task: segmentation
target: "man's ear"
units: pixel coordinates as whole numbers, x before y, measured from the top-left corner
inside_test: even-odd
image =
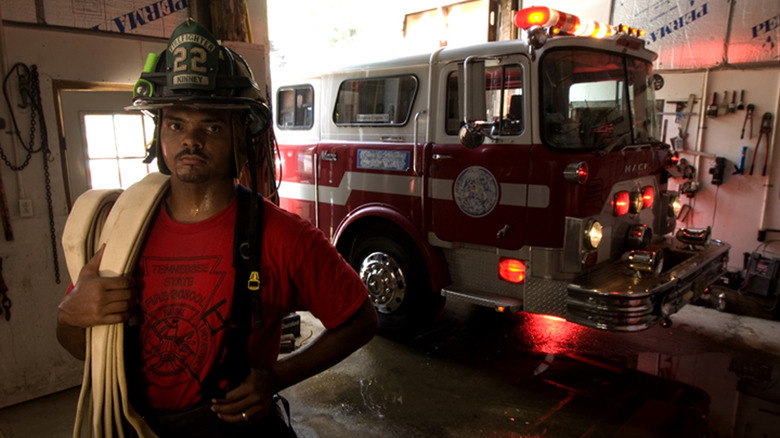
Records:
[[[246,113],[245,116],[245,123],[247,127],[247,136],[251,138],[258,136],[268,129],[271,117],[269,108],[264,103],[259,105],[252,105]]]

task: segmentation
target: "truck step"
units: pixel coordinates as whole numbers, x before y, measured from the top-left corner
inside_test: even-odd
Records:
[[[485,307],[492,308],[500,312],[518,312],[522,310],[523,306],[522,300],[515,298],[491,294],[462,290],[457,290],[453,288],[443,288],[440,293],[446,298],[458,300]]]

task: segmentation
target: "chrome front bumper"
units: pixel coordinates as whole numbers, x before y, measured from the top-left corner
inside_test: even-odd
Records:
[[[706,289],[722,275],[728,263],[729,244],[715,240],[695,249],[688,248],[673,239],[668,239],[664,248],[664,260],[671,266],[664,269],[660,275],[652,277],[637,276],[626,266],[620,263],[605,265],[570,283],[567,288],[565,319],[578,324],[604,330],[630,332],[647,329],[668,318],[694,299],[705,293]]]

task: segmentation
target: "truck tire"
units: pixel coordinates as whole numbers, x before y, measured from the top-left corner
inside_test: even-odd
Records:
[[[432,291],[425,262],[416,247],[406,235],[382,225],[375,225],[362,230],[356,237],[348,259],[349,263],[362,279],[368,290],[368,294],[377,310],[380,334],[387,337],[407,338],[420,333],[434,322],[441,312],[444,304],[444,297]]]

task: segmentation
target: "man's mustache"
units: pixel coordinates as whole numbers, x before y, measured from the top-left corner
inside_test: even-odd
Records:
[[[175,157],[176,159],[180,158],[185,155],[193,155],[204,159],[205,160],[209,158],[201,149],[197,148],[186,148],[188,149],[184,149],[178,153]]]

